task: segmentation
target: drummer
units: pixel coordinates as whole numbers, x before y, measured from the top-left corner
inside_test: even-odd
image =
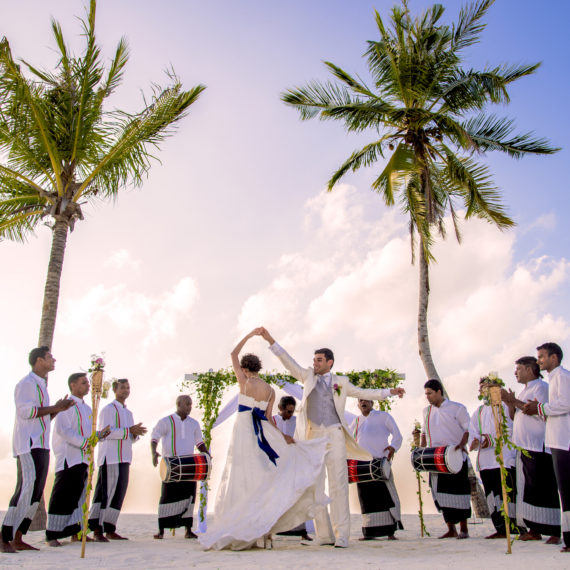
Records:
[[[386,536],[390,540],[396,540],[395,533],[396,529],[403,529],[400,513],[400,503],[393,477],[393,472],[391,469],[388,481],[374,481],[357,483],[357,488],[362,514],[362,530],[363,536],[359,540],[364,541]],[[364,399],[358,399],[358,406],[362,414],[355,418],[351,424],[350,429],[356,442],[369,452],[375,458],[386,457],[390,462],[395,454],[400,448],[402,443],[402,436],[392,416],[388,412],[373,410],[373,401]]]
[[[440,381],[435,379],[430,379],[424,384],[425,394],[429,404],[423,411],[423,427],[421,437],[421,447],[453,446],[456,451],[463,450],[463,466],[457,474],[445,473],[430,473],[430,486],[436,508],[441,512],[448,527],[448,531],[438,538],[453,538],[464,539],[469,537],[468,533],[467,520],[471,515],[470,496],[470,483],[468,477],[468,469],[467,456],[464,449],[469,437],[470,416],[465,406],[459,403],[446,399],[443,394],[443,387]],[[456,529],[456,523],[460,523],[460,533]]]
[[[159,439],[161,443],[162,455],[166,458],[190,455],[194,453],[195,447],[202,452],[210,454],[204,443],[201,430],[197,421],[190,417],[192,406],[192,398],[187,395],[179,395],[176,400],[176,412],[160,420],[152,431],[151,440],[152,465],[157,466],[160,455],[157,450]],[[191,539],[198,538],[192,531],[193,515],[196,493],[196,481],[181,481],[177,482],[162,483],[158,517],[159,532],[154,535],[154,539],[164,539],[164,529],[186,527],[185,538]]]

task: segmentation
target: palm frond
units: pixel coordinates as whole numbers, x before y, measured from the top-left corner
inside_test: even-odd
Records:
[[[384,169],[372,184],[372,188],[376,191],[382,194],[386,205],[390,206],[395,203],[394,193],[400,188],[400,183],[410,176],[416,173],[416,168],[413,151],[409,146],[403,143],[399,143],[393,153]]]
[[[481,21],[490,7],[494,4],[495,0],[479,0],[481,1],[471,3],[463,7],[460,12],[457,25],[452,27],[453,33],[453,39],[450,46],[453,51],[458,51],[470,46],[478,42],[480,36],[486,25]]]
[[[337,183],[348,171],[352,170],[353,172],[364,166],[369,166],[375,163],[379,157],[383,157],[382,145],[384,141],[382,140],[367,145],[362,149],[353,153],[352,154],[331,177],[327,184],[328,191],[331,191]]]

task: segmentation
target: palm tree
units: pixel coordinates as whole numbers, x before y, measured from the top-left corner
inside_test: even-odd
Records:
[[[372,132],[375,139],[349,157],[332,176],[327,184],[329,192],[347,172],[374,165],[378,160],[388,158],[384,168],[372,184],[372,189],[382,195],[387,206],[394,206],[398,202],[409,219],[413,262],[419,239],[419,303],[417,327],[419,352],[427,377],[439,379],[430,349],[427,321],[429,290],[429,263],[435,259],[431,251],[435,234],[445,237],[445,216],[450,216],[457,239],[461,239],[458,223],[462,207],[465,219],[479,217],[503,230],[515,224],[505,212],[498,189],[494,186],[488,168],[475,159],[491,151],[503,152],[516,159],[528,153],[549,154],[558,151],[531,133],[517,134],[512,120],[484,112],[488,104],[509,103],[508,87],[515,81],[536,71],[539,65],[503,65],[477,70],[463,68],[461,56],[464,49],[478,42],[485,25],[481,20],[495,0],[480,0],[463,8],[455,25],[441,24],[444,7],[437,4],[418,17],[412,17],[405,0],[402,5],[394,7],[391,14],[391,27],[387,28],[377,11],[375,19],[381,39],[369,42],[365,55],[372,80],[371,86],[330,62],[324,63],[336,80],[322,83],[314,81],[303,87],[287,90],[282,96],[283,101],[297,109],[302,119],[341,120],[349,132]]]
[[[86,44],[82,57],[75,57],[69,52],[59,23],[52,21],[53,32],[58,49],[59,60],[54,71],[43,71],[25,62],[15,63],[7,38],[0,41],[0,149],[7,158],[0,166],[0,239],[23,241],[45,220],[52,228],[52,244],[46,281],[38,345],[52,345],[56,319],[61,275],[68,234],[78,220],[83,220],[82,205],[102,199],[116,199],[119,190],[131,184],[139,186],[150,167],[151,147],[158,148],[162,140],[172,133],[174,125],[183,117],[205,88],[201,84],[186,92],[173,71],[168,73],[170,84],[164,88],[153,84],[152,96],[141,111],[135,114],[105,109],[106,100],[119,86],[129,55],[126,40],[121,38],[107,71],[102,61],[100,50],[95,41],[96,0],[91,0],[87,20],[82,22]],[[22,66],[28,70],[30,79],[23,74]]]

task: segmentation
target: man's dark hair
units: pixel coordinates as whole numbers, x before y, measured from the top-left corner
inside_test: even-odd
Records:
[[[284,410],[288,407],[286,406],[292,405],[296,406],[296,401],[294,397],[290,396],[283,396],[280,400],[278,406],[279,410]]]
[[[68,385],[71,391],[71,385],[76,383],[80,378],[85,377],[86,377],[87,374],[83,372],[78,372],[70,375],[68,379]]]
[[[246,354],[241,358],[240,362],[240,366],[245,369],[251,372],[256,373],[260,371],[262,367],[262,363],[258,356],[251,354]]]
[[[536,378],[542,377],[538,363],[536,358],[532,356],[523,356],[515,361],[515,364],[520,365],[531,368],[533,373]]]
[[[561,348],[558,344],[551,342],[547,342],[537,347],[537,351],[540,350],[545,350],[549,356],[553,355],[553,354],[557,356],[559,365],[562,361],[563,357],[563,352]]]
[[[429,379],[424,385],[424,389],[428,388],[433,390],[435,391],[439,391],[443,394],[443,388],[442,384],[439,380],[435,379]]]
[[[38,358],[45,358],[46,354],[50,352],[50,348],[47,346],[42,346],[35,348],[30,351],[28,360],[31,367],[35,365]]]
[[[119,385],[120,384],[129,383],[129,380],[126,378],[122,378],[113,381],[112,386],[113,391],[116,391]]]
[[[334,356],[333,351],[328,348],[322,348],[314,351],[314,354],[323,354],[325,358],[327,361],[332,360],[334,363]]]

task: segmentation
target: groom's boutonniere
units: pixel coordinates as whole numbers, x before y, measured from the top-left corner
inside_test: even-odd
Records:
[[[333,386],[334,392],[338,395],[336,396],[340,396],[341,392],[341,386],[339,384],[335,383]]]

